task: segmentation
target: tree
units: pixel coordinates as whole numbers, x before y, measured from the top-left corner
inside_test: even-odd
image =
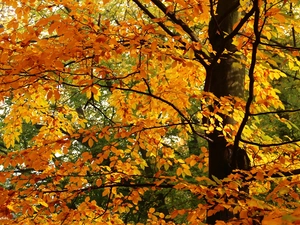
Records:
[[[1,8],[2,17],[0,31],[0,93],[1,107],[0,208],[0,224],[216,224],[294,224],[299,222],[299,141],[297,100],[288,93],[298,94],[299,49],[298,44],[300,25],[296,22],[299,17],[299,4],[297,0],[264,0],[242,1],[184,0],[164,1],[158,0],[104,1],[26,1],[3,1]]]

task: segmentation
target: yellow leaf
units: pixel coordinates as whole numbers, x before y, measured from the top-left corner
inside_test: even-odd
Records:
[[[162,218],[164,218],[164,214],[163,213],[159,213],[159,217]]]
[[[34,205],[32,205],[32,209],[36,212],[38,212],[38,210],[36,206]]]
[[[221,184],[222,183],[221,180],[219,180],[216,176],[212,175],[213,180],[218,184]]]
[[[86,91],[86,95],[88,99],[90,99],[92,95],[92,93],[90,89],[87,89]]]
[[[168,170],[169,168],[169,164],[165,163],[166,164],[163,164],[165,170]]]
[[[184,167],[183,171],[186,175],[191,176],[192,176],[192,175],[189,169],[185,168]]]
[[[39,199],[38,202],[40,204],[44,206],[44,207],[48,207],[48,204],[44,201],[41,199]]]
[[[99,102],[100,98],[99,100],[99,95],[98,94],[93,96],[96,101]]]
[[[268,40],[270,40],[272,35],[271,34],[270,32],[266,32],[265,34]]]

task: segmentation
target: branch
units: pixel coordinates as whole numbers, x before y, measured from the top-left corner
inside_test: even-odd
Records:
[[[254,74],[254,68],[255,70],[257,52],[260,41],[260,37],[261,31],[259,31],[260,12],[258,4],[258,0],[254,0],[253,5],[253,9],[255,12],[254,25],[254,31],[256,39],[254,43],[253,42],[252,56],[251,63],[248,76],[249,76],[249,95],[246,104],[245,110],[245,114],[234,140],[234,145],[233,150],[234,148],[233,154],[236,154],[237,150],[239,147],[239,141],[241,138],[242,133],[247,122],[250,116],[250,107],[254,97],[254,81],[255,83]]]
[[[1,152],[6,155],[8,154],[8,152],[4,150],[0,149],[0,153]],[[0,142],[0,147],[4,149],[9,150],[1,143]]]
[[[278,172],[274,174],[271,175],[272,178],[278,178],[285,177],[289,176],[300,175],[300,169],[296,169],[294,170],[282,172]]]
[[[117,90],[129,91],[140,94],[149,96],[162,102],[163,102],[168,105],[172,107],[184,120],[188,123],[190,128],[191,128],[192,132],[196,134],[200,137],[208,141],[212,142],[214,141],[210,138],[204,135],[198,133],[194,128],[190,120],[171,102],[158,96],[151,93],[144,92],[137,90],[125,88],[120,87],[116,87],[104,85],[98,84],[101,87],[119,89]]]
[[[191,30],[189,26],[180,19],[177,19],[174,13],[168,12],[166,6],[159,0],[153,0],[152,2],[166,15],[176,24],[180,26],[190,37],[192,41],[199,43],[200,43],[200,41],[195,33]],[[204,59],[209,59],[209,56],[202,51],[200,50],[195,51],[195,56],[198,61],[206,68],[208,66]],[[168,34],[172,37],[179,37],[178,41],[186,47],[186,43],[180,39],[181,34],[175,33],[174,33],[167,28],[162,22],[157,22],[158,25]],[[151,19],[156,19],[156,17],[145,7],[137,0],[133,0],[138,6],[141,10],[145,12]]]
[[[174,13],[170,12],[167,12],[167,7],[159,0],[152,0],[153,3],[166,15],[175,23],[181,27],[190,37],[192,41],[196,42],[200,42],[200,41],[195,33],[191,30],[189,26],[180,19],[177,19]]]
[[[252,142],[241,138],[238,140],[244,143],[257,146],[261,147],[265,147],[280,146],[288,144],[293,144],[297,142],[300,142],[300,139],[293,140],[279,143],[262,144],[261,143],[253,142]]]
[[[125,91],[129,91],[140,94],[149,96],[154,98],[170,106],[186,121],[191,129],[193,133],[197,134],[200,137],[208,141],[212,142],[214,141],[210,138],[197,132],[193,126],[193,124],[173,103],[166,100],[162,98],[151,93],[143,92],[141,91],[128,88],[117,87],[110,85],[104,85],[97,83],[100,87],[102,87],[110,89],[116,89]],[[64,81],[60,83],[62,84],[73,87],[81,87],[84,85],[76,85],[68,83]]]
[[[299,51],[300,49],[299,47],[293,46],[286,46],[286,44],[283,44],[275,40],[268,40],[268,38],[266,36],[262,35],[261,37],[266,40],[270,42],[272,42],[276,44],[265,43],[267,42],[262,42],[259,44],[272,47],[280,49],[284,49],[290,51]]]
[[[168,188],[174,188],[175,185],[171,184],[162,184],[158,186],[158,185],[151,183],[130,184],[124,183],[125,184],[120,183],[116,183],[114,184],[110,184],[98,186],[94,186],[83,188],[76,190],[73,191],[76,192],[82,192],[86,191],[95,190],[106,188],[120,187],[127,188],[134,188],[149,187]],[[52,190],[42,191],[42,193],[51,193],[56,192],[54,193],[70,192],[70,190],[68,189],[64,189],[60,190]]]
[[[293,176],[300,175],[300,169],[293,169],[295,170],[287,171],[282,171],[276,172],[271,175],[266,175],[270,171],[264,171],[264,179],[273,178],[279,178]],[[255,174],[249,174],[249,171],[236,170],[231,174],[238,174],[244,177],[243,180],[243,181],[250,182],[257,181],[257,177],[256,179]]]
[[[299,112],[300,110],[300,109],[289,109],[291,110],[287,110],[271,111],[267,112],[255,113],[250,113],[250,116],[258,116],[262,115],[275,114],[284,113],[288,113]]]
[[[152,94],[151,89],[148,82],[147,82],[145,78],[142,78],[145,83],[147,87],[147,89],[149,94]]]
[[[148,16],[149,16],[149,18],[153,20],[157,18],[141,3],[137,0],[133,0],[144,13]],[[169,30],[170,29],[166,27],[163,22],[156,22],[166,33],[172,37],[180,37],[180,34],[176,33],[173,33],[173,32]]]
[[[100,215],[96,217],[96,219],[101,217],[106,213],[109,208],[109,204],[111,200],[112,191],[112,187],[111,186],[110,190],[107,202],[105,208],[104,212],[100,214]]]

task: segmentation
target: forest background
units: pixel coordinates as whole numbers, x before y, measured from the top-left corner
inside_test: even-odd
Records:
[[[3,0],[0,4],[0,102],[0,224],[273,224],[300,224],[300,156],[299,81],[300,3],[296,0],[103,0]]]

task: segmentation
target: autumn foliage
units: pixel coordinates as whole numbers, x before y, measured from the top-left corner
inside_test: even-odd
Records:
[[[0,15],[0,136],[0,224],[196,224],[205,224],[208,217],[225,210],[228,220],[217,220],[215,224],[300,224],[300,154],[299,85],[300,5],[298,0],[240,0],[233,9],[238,15],[237,21],[232,26],[232,33],[225,33],[216,26],[214,32],[229,42],[232,47],[212,45],[211,27],[214,19],[218,18],[217,7],[225,0],[127,0],[35,0],[2,0]],[[252,168],[231,167],[225,178],[208,171],[208,159],[212,154],[208,143],[216,142],[220,138],[225,146],[233,146],[246,152]],[[227,55],[233,55],[232,68],[243,69],[242,79],[236,85],[241,88],[239,93],[218,96],[218,92],[210,87],[219,80],[208,75]],[[229,149],[225,156],[231,157]]]

